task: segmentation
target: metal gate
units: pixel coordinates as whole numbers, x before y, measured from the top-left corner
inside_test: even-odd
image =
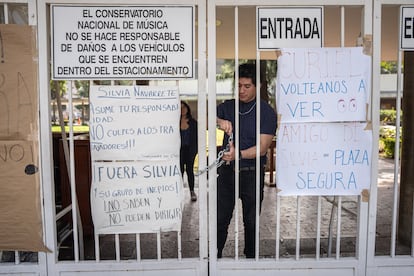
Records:
[[[239,232],[242,226],[237,219],[239,207],[236,203],[234,229],[234,248],[230,259],[225,258],[217,260],[213,254],[210,255],[210,270],[213,275],[255,275],[259,272],[264,275],[272,275],[276,272],[282,275],[328,275],[334,273],[340,275],[364,275],[365,271],[366,242],[364,237],[367,230],[367,225],[358,222],[368,221],[368,202],[358,197],[308,197],[304,196],[289,198],[278,196],[275,191],[265,189],[264,207],[256,234],[256,251],[261,253],[254,259],[246,259],[242,257],[238,246]],[[260,52],[253,48],[243,52],[239,51],[244,43],[248,43],[249,39],[243,32],[247,25],[255,26],[254,21],[244,22],[254,17],[255,7],[270,5],[285,6],[289,5],[310,6],[310,2],[300,1],[293,3],[253,1],[246,2],[234,7],[225,7],[225,3],[216,0],[216,7],[209,3],[208,13],[210,22],[226,9],[233,10],[235,35],[233,41],[234,45],[235,59],[254,59],[257,65],[261,60],[272,59],[277,59],[276,53]],[[354,37],[352,41],[346,40],[345,36],[347,28],[345,21],[347,12],[354,12],[347,1],[324,1],[311,4],[324,6],[325,39],[324,47],[333,47],[354,46],[358,37]],[[359,7],[360,30],[357,31],[361,38],[368,34],[371,27],[371,1],[361,1],[352,5]],[[216,210],[210,210],[210,236],[214,239],[210,244],[210,252],[215,252],[215,246],[214,233],[216,217]],[[348,222],[343,215],[343,210],[351,210],[353,217]],[[209,65],[213,63],[212,57],[217,56],[209,44]],[[336,16],[337,20],[335,27],[330,22],[327,26],[328,16]],[[329,35],[329,28],[336,28],[334,32],[339,36],[331,39]],[[215,94],[212,90],[209,94],[209,102],[215,103]],[[215,37],[215,30],[209,29],[209,43],[211,43],[211,37]],[[214,172],[208,186],[215,187],[215,177]],[[209,76],[215,75],[215,68],[209,67]],[[352,230],[347,233],[342,229],[345,224]],[[216,206],[214,198],[210,198],[210,206]],[[208,114],[215,114],[213,105],[209,110]],[[213,87],[213,80],[209,80],[209,87]],[[214,123],[210,122],[209,129],[213,127]],[[345,243],[352,244],[349,249]],[[215,194],[214,188],[209,193]],[[220,46],[220,40],[215,43]],[[271,202],[266,204],[266,199]]]
[[[50,83],[50,4],[85,5],[192,5],[196,6],[197,76],[194,81],[174,81],[197,115],[199,144],[198,168],[202,169],[215,162],[218,151],[212,142],[217,140],[216,123],[216,105],[225,99],[234,97],[232,82],[233,75],[222,81],[207,77],[222,74],[220,65],[236,60],[247,60],[274,65],[278,58],[275,52],[261,52],[256,50],[256,7],[320,6],[324,7],[324,47],[348,47],[372,43],[372,92],[368,110],[373,132],[373,149],[379,148],[380,124],[380,109],[389,92],[399,118],[401,97],[401,53],[398,49],[399,11],[401,5],[414,5],[412,0],[401,1],[336,0],[314,1],[169,1],[161,3],[150,1],[75,1],[1,1],[4,24],[29,24],[37,27],[39,68],[40,137],[41,178],[45,243],[53,252],[46,253],[0,251],[0,274],[41,275],[110,275],[117,273],[124,275],[163,275],[167,273],[181,275],[278,275],[386,275],[393,273],[412,275],[414,268],[413,238],[409,244],[399,241],[397,237],[398,216],[403,212],[398,205],[399,198],[400,152],[396,149],[394,158],[383,158],[377,151],[373,151],[370,195],[332,197],[318,196],[282,197],[277,195],[272,161],[267,164],[265,195],[256,234],[258,257],[246,260],[243,253],[241,206],[237,203],[222,260],[217,258],[216,251],[217,201],[216,196],[217,172],[213,169],[196,177],[197,202],[192,202],[186,191],[182,231],[145,234],[94,235],[83,206],[89,204],[84,192],[89,179],[85,178],[89,148],[84,134],[74,131],[75,112],[74,107],[83,105],[82,98],[78,99],[71,92],[76,83],[68,81],[68,97],[52,99],[50,91],[55,83]],[[62,118],[64,105],[67,109],[69,126],[65,135],[51,133],[50,123],[54,116]],[[396,61],[398,70],[395,74],[383,75],[380,71],[380,63],[384,60]],[[93,81],[88,85],[125,84],[110,80],[106,82]],[[16,22],[15,12],[28,18],[25,22]],[[275,95],[269,83],[269,101],[274,104]],[[400,128],[396,128],[396,148],[399,148]],[[269,160],[274,158],[275,148],[268,151]],[[152,84],[166,84],[166,80],[152,81]],[[132,80],[127,85],[143,84]],[[71,157],[66,161],[65,150]],[[398,118],[393,127],[401,124]],[[395,45],[388,42],[396,40]]]
[[[65,274],[69,275],[82,274],[95,274],[112,275],[116,272],[126,275],[162,275],[167,273],[174,275],[207,275],[207,245],[206,186],[200,185],[198,190],[199,200],[193,204],[186,204],[183,211],[183,223],[181,232],[162,232],[143,234],[133,234],[99,235],[91,233],[90,229],[91,221],[86,218],[90,216],[82,205],[82,201],[88,201],[88,192],[84,185],[88,183],[88,177],[85,181],[77,176],[85,173],[84,168],[88,166],[88,160],[77,156],[78,152],[83,148],[81,135],[73,134],[70,129],[68,136],[70,156],[76,157],[69,159],[70,175],[67,181],[60,177],[63,182],[70,183],[70,193],[72,200],[65,204],[64,191],[61,180],[62,192],[62,205],[61,212],[70,211],[72,224],[79,226],[70,228],[68,252],[66,258],[64,252],[65,240],[60,241],[60,246],[55,242],[60,240],[60,232],[56,233],[55,237],[49,235],[48,243],[53,244],[57,251],[50,255],[51,261],[48,265],[49,275]],[[205,60],[205,30],[205,5],[203,1],[166,1],[162,5],[194,6],[194,16],[199,19],[198,32],[198,56],[194,55],[200,61]],[[39,20],[39,29],[50,30],[50,4],[67,3],[67,1],[38,1]],[[121,82],[100,80],[91,82],[89,87],[96,85],[132,85],[149,84],[143,80]],[[44,72],[44,88],[40,91],[48,91],[48,58],[44,58],[39,64],[40,72]],[[49,32],[39,33],[39,43],[44,43],[38,47],[45,50],[40,52],[40,56],[49,57],[47,41]],[[120,6],[153,6],[157,4],[152,1],[125,1],[116,3]],[[199,62],[199,77],[195,86],[200,93],[205,90],[205,75],[202,71],[203,62]],[[113,1],[89,1],[87,5],[108,6],[114,6]],[[66,214],[59,215],[52,212],[49,216],[54,219],[51,226],[58,225],[55,221],[59,218],[65,221]],[[70,4],[81,6],[86,5],[83,1],[70,2]],[[69,94],[68,103],[69,110],[73,105],[71,101],[73,96]],[[163,84],[177,85],[173,81],[163,80]],[[69,125],[73,120],[73,111],[69,111]],[[44,106],[50,106],[50,100],[45,98]],[[69,92],[74,83],[69,82]],[[45,210],[55,210],[52,205]],[[189,202],[187,193],[184,201]],[[153,81],[152,85],[158,85],[157,81]],[[69,258],[69,263],[63,260]],[[54,182],[49,178],[48,183]],[[199,144],[203,145],[202,138]],[[67,206],[71,206],[68,211]]]
[[[340,275],[388,275],[392,270],[407,276],[413,272],[412,246],[399,243],[396,236],[398,206],[399,148],[397,142],[394,162],[383,158],[374,150],[372,158],[372,180],[369,195],[361,196],[309,197],[311,196],[285,197],[278,196],[271,188],[265,188],[264,208],[260,216],[260,223],[256,230],[256,251],[261,253],[253,260],[244,258],[239,236],[243,226],[241,222],[241,207],[236,203],[234,224],[231,229],[231,246],[227,245],[228,258],[216,260],[215,249],[216,210],[210,210],[210,252],[210,271],[214,275],[254,275],[259,272],[265,275],[273,275],[276,271],[282,275],[329,275],[333,273]],[[398,57],[396,45],[390,46],[390,32],[381,30],[386,19],[397,30],[398,17],[396,13],[400,5],[394,2],[348,1],[321,1],[317,2],[297,1],[286,3],[282,1],[248,1],[231,6],[227,1],[216,1],[215,5],[208,3],[208,22],[222,18],[229,18],[228,14],[233,12],[234,38],[220,42],[219,28],[209,28],[209,65],[214,63],[213,57],[219,58],[224,44],[229,47],[232,42],[236,59],[250,59],[258,61],[277,59],[275,53],[260,52],[253,48],[248,52],[242,45],[248,43],[250,38],[246,36],[248,26],[255,26],[253,10],[257,6],[293,6],[324,5],[324,47],[365,46],[372,47],[373,84],[368,119],[372,121],[374,142],[373,149],[377,149],[380,128],[379,115],[381,96],[377,91],[384,91],[385,76],[380,74],[380,61],[384,61],[384,51],[391,51],[394,58]],[[394,82],[393,91],[397,91],[396,98],[397,119],[399,118],[400,84],[401,71],[393,72],[398,80]],[[210,193],[215,194],[216,175],[209,180]],[[389,208],[393,209],[393,214],[385,220],[381,213]],[[215,90],[209,90],[209,103],[215,103]],[[382,177],[389,173],[395,177],[393,182]],[[215,75],[215,68],[210,65],[208,75]],[[209,114],[215,114],[215,106],[209,106]],[[359,30],[351,34],[352,25],[358,26]],[[209,201],[211,206],[217,206],[213,196]],[[387,189],[393,189],[393,196],[386,193]],[[214,80],[209,80],[209,87],[214,87]],[[208,127],[213,128],[215,122],[210,121]],[[211,37],[217,37],[217,41],[213,44]],[[397,68],[401,68],[401,59],[399,59]],[[381,41],[382,33],[388,37]],[[396,141],[400,141],[398,130]],[[395,125],[400,126],[399,119]],[[387,171],[393,167],[395,171]]]

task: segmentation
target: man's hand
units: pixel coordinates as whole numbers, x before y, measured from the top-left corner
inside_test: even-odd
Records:
[[[233,142],[229,142],[229,151],[225,152],[224,153],[222,159],[225,161],[230,161],[235,160],[235,149],[234,144]]]
[[[232,133],[233,132],[232,125],[231,121],[220,119],[218,117],[217,121],[217,125],[219,129],[223,130],[226,134],[230,136]]]

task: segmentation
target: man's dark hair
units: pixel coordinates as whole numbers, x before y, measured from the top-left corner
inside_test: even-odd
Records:
[[[253,84],[256,86],[256,65],[251,63],[245,63],[247,64],[243,64],[239,65],[239,78],[249,78],[251,79]]]

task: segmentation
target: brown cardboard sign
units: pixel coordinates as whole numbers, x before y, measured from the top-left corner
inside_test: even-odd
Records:
[[[0,250],[41,251],[48,251],[44,244],[43,239],[41,207],[38,148],[38,119],[37,62],[35,29],[29,26],[15,25],[0,25],[0,203]]]

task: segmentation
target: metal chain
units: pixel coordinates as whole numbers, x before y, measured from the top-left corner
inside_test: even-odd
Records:
[[[218,153],[218,156],[216,160],[210,165],[204,169],[202,170],[200,170],[194,175],[198,176],[210,170],[214,167],[217,166],[217,169],[227,161],[222,160],[222,158],[225,152],[228,152],[230,149],[230,143],[233,142],[233,135],[232,133],[229,137],[228,142],[225,148]]]

